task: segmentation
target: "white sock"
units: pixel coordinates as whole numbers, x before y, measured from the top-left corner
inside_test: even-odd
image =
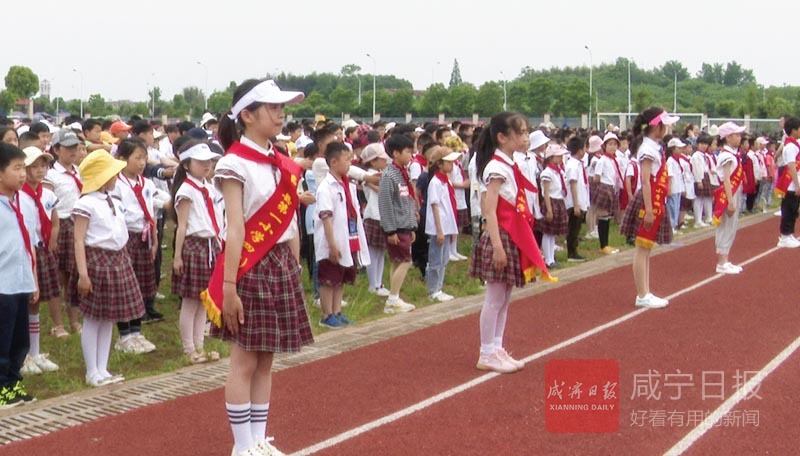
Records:
[[[86,376],[90,378],[94,376],[98,373],[97,360],[97,356],[98,350],[97,346],[98,342],[98,334],[100,322],[89,318],[84,318],[81,334],[81,342],[83,355],[86,368]]]
[[[104,377],[109,377],[111,376],[108,370],[108,363],[110,352],[113,333],[113,323],[109,321],[104,321],[99,323],[99,326],[97,340],[97,371]]]
[[[480,351],[482,355],[489,355],[495,352],[496,329],[499,315],[505,300],[505,283],[489,282],[486,287],[486,291],[484,303],[480,315],[480,331],[481,347]]]
[[[29,354],[31,357],[40,355],[40,328],[39,313],[35,314],[29,314],[29,335],[30,343]]]
[[[392,304],[396,303],[399,299],[399,295],[393,295],[389,294],[391,295],[387,298],[387,304]]]
[[[249,402],[244,404],[231,404],[226,402],[226,407],[228,416],[234,439],[235,448],[236,452],[242,452],[254,447],[251,428],[251,405]]]
[[[205,308],[202,303],[198,302],[198,307],[194,319],[194,342],[195,348],[198,352],[202,353],[204,350],[204,336],[205,324],[207,320],[207,316]]]
[[[263,440],[267,437],[267,428],[269,409],[269,402],[265,404],[252,404],[250,411],[251,415],[250,420],[253,440],[257,442]]]
[[[195,337],[194,330],[194,319],[198,305],[202,306],[199,300],[193,299],[186,298],[182,299],[179,320],[179,330],[183,348],[184,354],[192,354],[196,349],[194,341]]]

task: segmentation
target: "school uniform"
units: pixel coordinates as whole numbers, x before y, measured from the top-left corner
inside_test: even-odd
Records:
[[[545,203],[542,204],[542,210],[544,218],[542,224],[542,229],[544,234],[555,236],[564,236],[568,234],[568,217],[565,199],[568,195],[565,179],[563,173],[559,168],[548,165],[541,173],[540,178],[544,186],[544,182],[549,182],[549,194],[553,215],[552,220],[548,221],[546,217],[548,211]]]
[[[40,301],[45,302],[61,296],[58,271],[58,261],[55,255],[50,251],[49,246],[52,224],[52,213],[59,201],[55,194],[41,185],[35,190],[26,183],[19,195],[22,211],[26,221],[30,223],[29,232],[35,251]]]
[[[571,156],[567,161],[565,168],[565,179],[567,191],[566,205],[568,214],[568,225],[567,244],[568,256],[574,258],[578,257],[578,250],[580,230],[585,218],[585,214],[589,207],[589,179],[583,161]],[[573,209],[577,206],[582,213],[581,216],[576,216]],[[572,186],[572,182],[575,182],[577,192],[573,193]]]
[[[79,277],[76,269],[71,276],[69,298],[70,305],[79,307],[84,317],[99,321],[125,322],[137,319],[143,316],[145,312],[144,303],[131,260],[126,249],[129,237],[125,219],[125,208],[121,201],[104,192],[96,191],[83,196],[75,205],[72,213],[73,217],[83,217],[89,220],[84,243],[88,276],[92,284],[92,292],[83,297],[78,295],[77,284]]]
[[[182,249],[183,273],[178,276],[173,269],[172,278],[172,292],[182,298],[200,299],[200,293],[207,288],[216,258],[220,251],[221,245],[219,237],[223,223],[223,213],[217,202],[221,197],[211,182],[204,179],[201,181],[189,175],[179,188],[175,196],[175,207],[184,204],[189,204],[189,212],[187,220],[187,227]]]
[[[692,168],[694,179],[695,194],[696,198],[711,198],[713,195],[713,191],[710,176],[711,161],[707,153],[698,150],[693,153],[691,157]]]
[[[23,380],[20,371],[29,350],[29,328],[28,305],[31,294],[36,291],[32,261],[33,245],[30,239],[28,227],[25,225],[18,194],[12,199],[0,194],[0,234],[0,253],[0,313],[0,365],[0,388],[13,387],[16,382]],[[24,242],[28,236],[28,245]]]
[[[460,188],[455,190],[455,194],[457,206],[457,222],[459,231],[470,225],[470,216],[467,203],[465,190]],[[453,162],[454,166],[450,174],[450,181],[454,184],[460,184],[464,182],[464,171],[461,162],[461,158]]]
[[[295,212],[289,225],[270,252],[237,281],[237,292],[243,304],[244,321],[236,335],[232,335],[224,325],[220,328],[212,325],[211,336],[236,342],[241,348],[248,351],[281,352],[298,352],[302,346],[314,342],[305,307],[299,264],[293,255],[288,241],[299,235],[297,216]],[[233,179],[243,183],[243,213],[245,221],[251,218],[275,192],[280,178],[280,171],[270,164],[254,162],[233,154],[226,154],[219,161],[216,168],[215,183],[218,189],[223,179]],[[275,154],[273,149],[265,149],[243,135],[240,140],[241,144],[267,156]],[[223,241],[226,236],[226,228],[222,228]]]
[[[507,264],[500,272],[495,269],[493,263],[493,255],[494,249],[487,229],[481,234],[475,254],[470,262],[469,275],[487,282],[496,282],[518,287],[522,287],[526,284],[522,272],[519,248],[514,244],[508,232],[501,227],[498,227],[502,246],[507,258]],[[498,198],[502,198],[511,204],[515,205],[518,190],[513,172],[514,160],[498,150],[494,153],[494,157],[486,166],[482,175],[482,181],[486,183],[498,178],[501,182]],[[482,192],[487,191],[484,186]]]
[[[592,197],[591,205],[598,211],[603,212],[609,215],[615,215],[619,210],[619,192],[622,187],[622,175],[615,158],[603,154],[596,163],[594,177],[600,176],[600,182],[596,185],[596,190]]]
[[[58,271],[71,275],[75,267],[74,242],[74,224],[71,216],[74,206],[80,197],[83,185],[79,175],[77,165],[68,171],[60,162],[56,161],[46,175],[44,182],[53,187],[53,191],[58,199],[56,209],[60,222],[60,227],[57,241],[58,245],[57,261],[58,260]]]
[[[317,188],[317,194],[316,213],[314,219],[314,230],[315,252],[318,265],[318,277],[321,285],[334,287],[355,282],[357,266],[371,264],[366,237],[360,213],[357,206],[356,185],[349,181],[339,181],[334,175],[329,173]],[[330,254],[331,246],[326,236],[323,220],[331,219],[333,233],[335,245],[341,255],[338,263],[332,263],[328,258]],[[344,192],[349,192],[349,196]]]
[[[442,290],[445,270],[448,263],[451,249],[451,235],[457,235],[459,231],[457,216],[457,200],[456,191],[446,175],[437,171],[429,183],[427,196],[425,233],[429,239],[429,251],[426,275],[426,281],[429,295]],[[440,245],[437,240],[437,229],[434,217],[434,210],[438,215],[444,240]]]
[[[682,167],[682,177],[684,185],[684,194],[681,199],[681,211],[688,211],[692,210],[693,202],[696,198],[694,182],[694,176],[693,165],[688,157],[684,155],[679,155],[679,162]]]
[[[538,189],[538,179],[539,169],[537,160],[535,154],[531,153],[514,152],[513,157],[514,161],[517,165],[524,176]],[[528,202],[529,209],[533,215],[535,220],[541,219],[542,215],[539,197],[538,193],[531,192],[526,190],[526,195]]]
[[[673,230],[677,228],[678,221],[681,208],[681,203],[682,193],[684,192],[683,169],[679,159],[669,156],[667,159],[667,171],[669,179],[669,190],[668,194],[667,205]]]
[[[637,191],[641,188],[641,182],[639,178],[640,171],[639,166],[639,161],[635,158],[628,160],[628,164],[625,170],[625,177],[626,181],[630,176],[632,195],[635,195]],[[630,203],[630,199],[623,183],[623,187],[620,191],[620,210],[625,211]]]
[[[629,203],[624,215],[620,230],[622,235],[628,238],[634,238],[638,235],[639,227],[644,215],[645,208],[643,191],[640,185],[639,185],[632,201]],[[650,160],[650,176],[651,184],[655,182],[655,178],[662,165],[661,145],[650,138],[645,137],[638,151],[639,169],[639,179],[640,184],[642,180],[641,165],[644,159]],[[662,245],[670,244],[673,238],[673,234],[669,211],[665,211],[657,233],[655,242]]]
[[[741,207],[743,191],[743,183],[733,194],[733,200],[728,202],[736,209],[733,216],[728,215],[727,210],[723,213],[720,223],[716,228],[715,239],[717,254],[726,255],[729,253],[735,239],[739,218],[739,208]],[[730,178],[741,164],[737,152],[727,145],[721,150],[717,160],[717,171],[722,183],[726,178]],[[725,174],[725,167],[729,164],[731,165],[729,174]]]
[[[379,207],[381,228],[387,236],[397,234],[398,240],[398,245],[387,244],[387,250],[391,263],[396,263],[412,262],[411,245],[411,233],[417,230],[417,220],[416,191],[405,169],[401,169],[395,164],[391,164],[385,171],[382,176],[379,188]]]
[[[781,202],[781,211],[780,234],[785,236],[794,235],[795,227],[798,216],[798,211],[800,207],[800,199],[796,194],[797,188],[793,179],[788,188]],[[783,150],[784,163],[796,163],[800,150],[796,144],[790,142],[784,145]]]
[[[386,250],[386,235],[381,227],[380,220],[380,213],[378,199],[379,197],[378,192],[367,185],[364,185],[364,192],[367,202],[363,215],[364,219],[364,226],[367,243],[370,248]],[[377,170],[371,169],[367,171],[367,175],[373,175],[380,174]]]
[[[110,193],[113,198],[119,199],[125,209],[124,216],[127,229],[129,234],[126,248],[131,259],[133,266],[142,295],[146,301],[154,298],[157,292],[156,275],[152,253],[152,233],[156,228],[155,224],[154,205],[153,199],[156,187],[152,181],[139,176],[135,179],[129,179],[120,172],[114,190]]]

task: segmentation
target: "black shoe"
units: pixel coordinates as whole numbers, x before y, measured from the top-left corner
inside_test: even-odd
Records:
[[[164,318],[163,314],[160,313],[154,310],[149,310],[141,320],[145,323],[152,323],[162,321]]]
[[[17,381],[13,387],[12,392],[15,393],[16,397],[21,399],[25,403],[35,402],[36,398],[28,393],[25,388],[21,381]]]
[[[576,255],[569,256],[567,260],[569,262],[585,262],[586,260],[586,258],[578,254],[574,254]]]
[[[557,262],[553,262],[551,263],[546,265],[548,269],[554,269],[558,268],[558,264]]]
[[[0,391],[0,410],[8,409],[24,404],[23,398],[18,395],[13,389],[13,387],[3,387]]]

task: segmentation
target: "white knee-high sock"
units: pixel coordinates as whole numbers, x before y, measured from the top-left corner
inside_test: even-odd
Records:
[[[81,332],[81,343],[84,360],[86,367],[86,376],[90,378],[98,373],[97,359],[98,347],[98,337],[100,322],[89,318],[84,318],[82,331]]]
[[[207,319],[207,314],[205,308],[199,300],[197,303],[196,313],[194,317],[194,324],[193,333],[195,350],[202,353],[204,349],[204,340],[205,336],[204,332]]]
[[[257,442],[266,438],[267,434],[267,429],[269,409],[269,402],[265,404],[251,404],[251,428],[253,440]]]
[[[547,234],[544,234],[542,243],[543,245],[543,254],[546,264],[552,264],[555,260],[554,256],[555,254],[555,236]]]
[[[481,354],[486,356],[495,352],[495,341],[498,318],[500,311],[504,304],[506,284],[497,282],[489,282],[486,286],[486,292],[483,307],[481,311],[480,318]]]
[[[99,324],[98,332],[97,355],[97,369],[100,374],[106,377],[110,376],[108,369],[108,360],[109,360],[114,324],[108,321],[104,321]]]
[[[40,326],[39,313],[35,314],[29,314],[29,338],[30,342],[29,353],[30,356],[36,356],[40,354]]]
[[[374,290],[380,287],[382,283],[383,271],[383,266],[384,250],[370,246],[368,247],[371,263],[366,267],[367,271],[368,279],[370,290]]]
[[[249,402],[244,404],[231,404],[226,402],[226,407],[230,425],[233,433],[236,452],[242,452],[252,448],[254,444],[252,435],[251,424],[251,405]]]
[[[505,300],[503,306],[499,309],[498,317],[495,329],[494,345],[496,350],[503,348],[503,341],[507,318],[508,310],[509,310],[512,286],[506,284],[506,288],[504,296]]]
[[[184,354],[190,354],[194,352],[196,348],[194,342],[194,321],[198,305],[202,306],[198,300],[194,299],[184,298],[181,302],[181,306],[179,320],[179,330]]]

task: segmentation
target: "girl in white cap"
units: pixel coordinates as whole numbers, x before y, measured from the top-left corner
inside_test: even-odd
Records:
[[[738,227],[739,210],[742,200],[743,169],[739,160],[738,151],[745,127],[741,127],[732,122],[727,122],[719,127],[719,135],[722,146],[717,163],[717,172],[721,182],[721,186],[715,193],[714,216],[714,223],[717,227],[715,239],[717,258],[716,272],[724,274],[738,274],[742,272],[742,268],[729,262],[729,253],[732,247]]]
[[[541,174],[542,186],[542,194],[545,198],[541,209],[544,216],[544,223],[542,227],[544,234],[542,238],[542,254],[544,254],[544,261],[548,268],[554,267],[556,263],[556,237],[561,236],[566,236],[569,231],[569,215],[567,211],[567,205],[565,200],[568,194],[567,185],[561,166],[565,156],[570,153],[565,147],[559,144],[550,144],[544,152],[545,167]]]
[[[614,133],[608,132],[603,139],[602,153],[597,161],[593,178],[595,184],[595,191],[592,195],[591,204],[598,218],[598,230],[601,252],[608,255],[620,252],[609,245],[610,220],[619,213],[619,193],[623,185],[623,179],[622,172],[616,158],[616,154],[619,144],[619,139]]]

